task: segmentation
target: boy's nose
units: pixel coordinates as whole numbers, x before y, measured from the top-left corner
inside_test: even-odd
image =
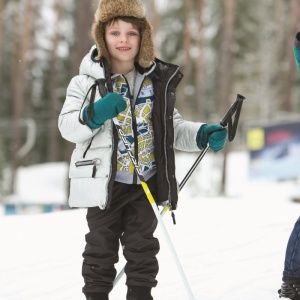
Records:
[[[122,35],[121,38],[121,42],[126,43],[127,43],[128,39],[127,35]]]

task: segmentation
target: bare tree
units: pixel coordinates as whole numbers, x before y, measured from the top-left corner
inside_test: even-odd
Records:
[[[19,162],[18,152],[21,142],[21,135],[20,118],[21,120],[24,106],[25,72],[27,68],[29,56],[30,36],[32,21],[32,0],[25,0],[23,10],[21,7],[23,3],[19,3],[15,2],[15,18],[23,18],[22,26],[16,26],[14,34],[14,52],[12,52],[12,67],[14,78],[12,88],[12,96],[13,112],[12,119],[13,123],[12,128],[12,137],[11,141],[12,155],[11,163],[12,177],[10,191],[13,194],[16,178],[16,172]],[[18,22],[14,23],[18,25]]]
[[[192,65],[191,50],[193,43],[192,30],[191,26],[192,20],[193,4],[193,0],[185,0],[184,3],[184,13],[185,19],[183,33],[183,41],[182,39],[183,47],[183,70],[184,76],[182,86],[184,87],[183,92],[181,98],[185,98],[189,90],[192,86],[191,77],[192,79]],[[192,116],[194,110],[192,106],[192,100],[188,105],[184,106],[182,110],[184,114]]]
[[[184,61],[184,70],[185,74],[189,75],[191,67],[191,59],[190,54],[192,43],[192,36],[190,23],[191,23],[192,18],[191,14],[193,10],[193,1],[191,0],[185,0],[184,3],[185,21],[183,35],[183,41]]]
[[[57,50],[60,39],[60,24],[62,16],[62,7],[61,0],[56,0],[55,3],[54,9],[56,13],[56,18],[52,43],[51,58],[50,63],[51,67],[50,69],[49,92],[49,98],[50,102],[48,134],[47,161],[52,162],[57,161],[58,157],[58,141],[57,118],[57,91],[58,87],[57,62]]]
[[[232,99],[231,99],[233,83],[233,57],[232,46],[234,42],[234,26],[235,18],[236,0],[228,0],[224,2],[224,13],[223,32],[221,44],[220,73],[220,98],[221,115],[224,115],[226,113],[227,109],[231,103]],[[223,171],[222,176],[221,193],[225,193],[226,177],[227,156],[228,152],[228,142],[224,149]]]
[[[78,0],[75,9],[75,33],[74,31],[75,39],[75,50],[72,57],[72,76],[77,75],[78,73],[79,66],[83,58],[88,52],[92,44],[91,34],[90,32],[92,23],[94,18],[93,17],[94,10],[96,5],[92,4],[90,0]]]
[[[3,45],[4,37],[4,24],[3,20],[4,8],[4,0],[0,0],[0,45]],[[0,47],[0,81],[0,88],[1,90],[2,82],[2,69],[3,51],[3,47]]]
[[[286,59],[288,67],[285,77],[285,94],[284,101],[282,107],[284,111],[292,112],[293,110],[292,96],[295,68],[294,57],[292,47],[289,47],[286,55]],[[293,45],[295,35],[298,29],[299,22],[298,22],[300,14],[299,15],[300,9],[300,4],[299,0],[290,0],[290,9],[288,27],[289,30],[288,35],[288,45]]]
[[[204,68],[204,34],[205,26],[203,16],[203,9],[205,4],[205,0],[198,0],[198,10],[197,8],[198,15],[197,13],[198,19],[197,17],[198,23],[197,21],[198,26],[197,35],[197,46],[198,54],[196,62],[196,89],[197,109],[197,113],[200,114],[200,119],[204,119],[205,96],[203,95],[205,94],[204,89],[205,85]]]
[[[159,30],[160,22],[160,15],[158,11],[156,1],[152,1],[152,5],[151,7],[152,13],[152,17],[151,22],[153,25],[153,37],[154,41],[156,41],[156,38]],[[161,45],[155,42],[154,42],[155,44],[155,48],[157,53],[160,53],[160,47]]]

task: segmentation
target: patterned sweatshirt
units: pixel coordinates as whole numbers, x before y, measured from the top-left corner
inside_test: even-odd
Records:
[[[154,141],[152,119],[151,119],[154,97],[152,81],[148,77],[138,74],[134,68],[132,71],[125,76],[118,74],[112,76],[112,79],[114,92],[122,95],[127,104],[127,108],[121,113],[117,117],[128,142],[131,146],[131,151],[135,154],[140,170],[145,178],[147,180],[156,173],[156,165],[154,155]],[[116,181],[130,184],[133,183],[139,183],[139,181],[135,174],[134,167],[126,150],[122,140],[119,140],[117,158],[117,168]]]

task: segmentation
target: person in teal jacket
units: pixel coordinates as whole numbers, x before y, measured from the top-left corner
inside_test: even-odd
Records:
[[[296,35],[294,45],[294,54],[296,62],[298,69],[299,71],[300,69],[300,33],[299,31]]]
[[[296,222],[289,238],[286,250],[283,275],[282,280],[283,282],[278,292],[280,298],[286,298],[296,300],[300,300],[300,237],[300,216]],[[296,35],[294,45],[294,54],[298,70],[300,70],[300,31]]]

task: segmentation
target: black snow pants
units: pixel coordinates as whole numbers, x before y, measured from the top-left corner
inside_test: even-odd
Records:
[[[125,267],[125,271],[127,278],[126,285],[153,287],[157,286],[156,276],[158,272],[158,263],[156,256],[159,251],[159,242],[153,235],[157,225],[157,220],[152,208],[147,199],[141,185],[126,184],[115,182],[113,190],[112,202],[110,208],[106,210],[101,210],[97,207],[89,208],[87,214],[87,220],[90,232],[86,236],[86,245],[83,255],[83,262],[82,273],[85,284],[83,288],[83,293],[91,293],[110,292],[113,286],[113,282],[116,276],[116,270],[114,266],[118,261],[119,241],[123,247],[123,254],[127,262]],[[152,194],[156,199],[157,191],[157,182],[156,176],[152,176],[147,183]]]

